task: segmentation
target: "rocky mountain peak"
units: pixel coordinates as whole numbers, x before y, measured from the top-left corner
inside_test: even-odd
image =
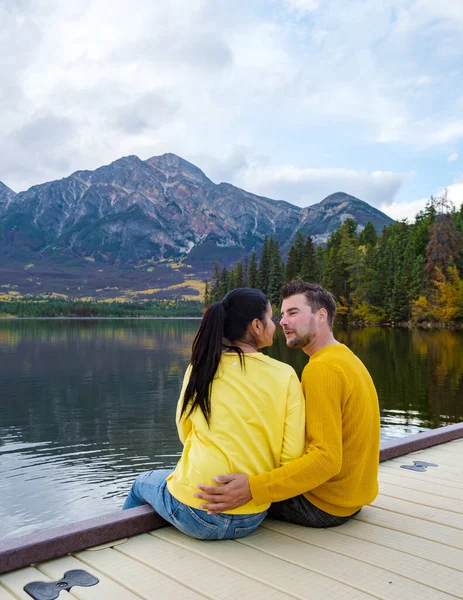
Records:
[[[180,174],[182,175],[191,181],[195,181],[199,184],[212,183],[203,172],[203,171],[191,163],[180,157],[172,153],[166,153],[159,156],[154,156],[144,161],[148,164],[161,172],[168,177],[176,177]]]
[[[319,204],[323,206],[330,204],[340,204],[346,202],[350,202],[354,201],[359,202],[363,202],[355,197],[343,192],[336,192],[331,194],[323,199]]]
[[[11,201],[16,195],[16,193],[7,186],[0,181],[0,210],[2,210],[2,208],[6,208]]]
[[[101,167],[92,172],[92,177],[93,181],[108,181],[118,179],[122,176],[124,178],[126,174],[133,171],[141,168],[142,169],[144,165],[143,161],[136,156],[130,155],[131,156],[123,157],[107,165]]]
[[[0,181],[0,194],[7,193],[9,193],[15,195],[15,192],[10,188]]]
[[[0,183],[0,271],[18,264],[17,278],[27,287],[28,281],[24,274],[24,264],[41,264],[49,275],[49,286],[56,278],[54,268],[65,269],[85,280],[90,264],[94,266],[96,278],[101,273],[120,271],[126,277],[152,278],[151,284],[143,283],[148,288],[158,287],[157,277],[170,284],[178,284],[178,269],[167,265],[182,264],[189,277],[208,278],[215,262],[228,266],[253,251],[260,252],[265,236],[273,236],[279,243],[283,253],[287,252],[297,231],[311,236],[316,244],[325,243],[331,234],[348,218],[354,219],[361,230],[369,220],[379,231],[393,220],[366,203],[342,192],[330,195],[320,203],[304,208],[256,195],[227,183],[215,184],[197,167],[173,153],[142,160],[136,156],[126,156],[93,171],[77,171],[68,177],[36,186],[17,194]],[[122,285],[122,279],[107,279],[114,285]],[[44,276],[39,284],[46,286]]]

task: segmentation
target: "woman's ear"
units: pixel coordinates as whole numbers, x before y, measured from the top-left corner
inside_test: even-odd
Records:
[[[258,336],[261,335],[262,331],[262,322],[257,318],[256,318],[251,321],[251,329],[253,334]]]

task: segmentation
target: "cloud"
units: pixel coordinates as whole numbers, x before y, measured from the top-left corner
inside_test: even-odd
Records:
[[[422,198],[409,202],[403,203],[395,202],[382,204],[378,208],[383,212],[395,220],[400,220],[407,219],[410,223],[414,222],[416,216],[420,211],[424,209],[430,198]]]
[[[436,146],[444,146],[452,142],[463,139],[463,120],[458,120],[446,122],[439,120],[428,118],[413,122],[399,116],[391,119],[387,119],[381,129],[377,141],[383,143],[395,143],[400,142],[407,146],[414,145],[423,148],[430,148]]]
[[[255,162],[256,160],[260,163],[265,163],[266,158],[253,158],[252,151],[248,146],[234,146],[224,158],[220,158],[214,155],[203,153],[194,154],[189,157],[189,160],[200,167],[210,179],[216,183],[225,182],[237,185],[237,181],[241,173],[250,167],[251,163]]]
[[[441,144],[445,144],[451,141],[463,138],[463,120],[460,120],[452,122],[439,126],[432,134],[430,140],[431,143]]]
[[[386,172],[367,172],[336,168],[315,169],[305,168],[298,168],[290,165],[276,166],[256,166],[247,167],[236,175],[235,183],[260,195],[268,196],[275,199],[283,199],[300,206],[306,206],[320,201],[331,193],[342,191],[357,197],[374,206],[391,203],[401,186],[411,174]]]
[[[70,118],[62,117],[45,112],[36,114],[26,123],[22,126],[12,130],[0,142],[0,152],[2,156],[2,168],[10,174],[10,178],[17,181],[28,180],[33,184],[49,179],[49,175],[59,173],[70,174],[76,155],[74,143],[78,134],[75,123]],[[18,191],[22,191],[25,186],[17,186]]]
[[[10,133],[10,142],[14,142],[20,146],[27,148],[31,146],[40,146],[43,151],[47,151],[47,147],[55,146],[56,142],[70,135],[72,131],[72,123],[69,119],[51,115],[41,115],[30,121],[20,128]]]
[[[459,157],[458,153],[454,152],[448,156],[447,162],[450,163],[455,162],[457,161]]]
[[[316,10],[319,6],[319,0],[285,0],[285,3],[289,9],[301,13],[310,13]]]
[[[463,183],[456,183],[451,185],[447,188],[449,200],[454,204],[455,208],[460,209],[463,203]],[[442,189],[440,193],[444,192]]]
[[[175,100],[170,99],[168,96],[156,91],[152,91],[142,95],[138,98],[134,100],[129,100],[125,103],[114,108],[109,118],[113,117],[113,124],[124,133],[128,135],[134,135],[141,133],[146,130],[156,130],[163,126],[165,122],[173,118],[179,107],[179,103]]]
[[[409,222],[414,222],[416,215],[425,208],[426,204],[429,202],[429,198],[422,198],[413,201],[404,203],[394,202],[390,204],[385,203],[378,207],[380,210],[392,218],[396,220],[408,219]],[[448,199],[451,201],[455,208],[459,210],[463,203],[463,183],[458,183],[447,186]],[[433,195],[435,196],[439,196],[443,194],[446,189],[441,189]]]
[[[385,0],[380,3],[305,0],[230,2],[226,0],[137,0],[137,10],[128,11],[124,1],[113,0],[110,11],[105,0],[54,3],[20,0],[0,7],[0,109],[0,179],[17,190],[82,169],[92,169],[130,153],[144,158],[172,151],[199,165],[213,180],[227,180],[256,192],[302,204],[319,201],[323,196],[341,189],[372,203],[393,202],[403,181],[416,165],[416,153],[438,147],[448,155],[463,136],[459,82],[461,78],[461,35],[463,31],[463,2],[436,3],[430,0]],[[410,160],[396,168],[398,155]],[[350,168],[327,169],[334,164]],[[300,165],[318,167],[303,170]]]

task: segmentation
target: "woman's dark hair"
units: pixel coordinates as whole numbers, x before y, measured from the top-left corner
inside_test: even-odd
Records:
[[[240,347],[224,344],[224,339],[230,342],[240,340],[244,335],[250,323],[256,318],[263,320],[268,304],[268,300],[265,294],[259,290],[250,288],[238,288],[229,292],[222,301],[216,302],[209,306],[205,313],[192,345],[191,370],[189,381],[184,394],[181,416],[185,414],[190,415],[196,408],[200,408],[208,424],[210,420],[211,410],[210,396],[212,383],[215,376],[224,348],[238,352],[241,366],[243,366],[244,354]]]

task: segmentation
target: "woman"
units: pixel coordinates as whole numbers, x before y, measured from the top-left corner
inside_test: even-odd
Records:
[[[158,514],[186,534],[199,539],[222,539],[243,537],[256,529],[266,515],[269,504],[257,505],[252,501],[238,509],[212,516],[198,507],[202,501],[194,497],[199,482],[214,485],[213,477],[222,473],[244,473],[250,476],[271,470],[302,455],[305,441],[305,425],[304,402],[299,381],[292,367],[261,354],[257,350],[272,345],[275,326],[272,320],[272,308],[262,291],[248,288],[241,288],[230,291],[221,302],[216,302],[207,309],[193,343],[191,363],[186,371],[177,410],[177,425],[180,439],[185,446],[175,471],[161,470],[143,473],[135,481],[122,508],[126,509],[150,503]]]

